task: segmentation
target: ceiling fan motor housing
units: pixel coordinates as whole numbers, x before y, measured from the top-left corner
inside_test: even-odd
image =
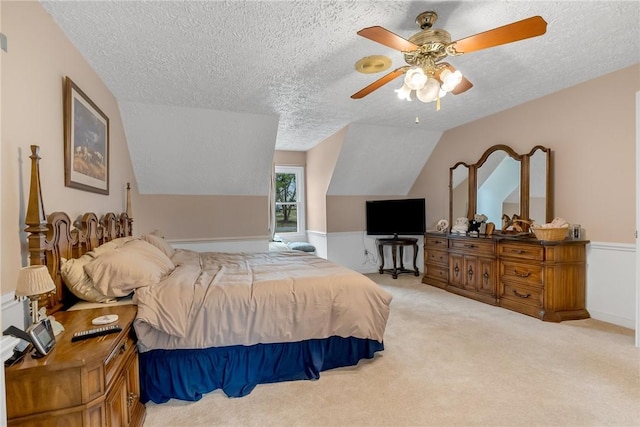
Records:
[[[447,31],[440,29],[427,29],[415,34],[408,39],[411,42],[420,47],[418,50],[413,52],[404,54],[406,62],[411,65],[416,65],[420,64],[425,56],[431,56],[435,62],[436,61],[447,56],[446,47],[451,43],[451,36]]]

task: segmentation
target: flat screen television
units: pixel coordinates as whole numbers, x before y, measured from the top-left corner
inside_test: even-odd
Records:
[[[366,229],[367,235],[383,235],[397,237],[404,235],[423,235],[426,231],[425,208],[425,198],[416,198],[414,199],[380,200],[370,201],[366,201]]]

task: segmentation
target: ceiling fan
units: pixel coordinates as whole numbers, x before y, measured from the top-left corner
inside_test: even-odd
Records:
[[[437,101],[439,107],[439,99],[449,92],[457,95],[470,89],[473,85],[457,70],[451,64],[442,61],[449,56],[456,56],[525,39],[542,35],[546,32],[547,23],[541,16],[535,16],[452,42],[450,34],[445,30],[432,28],[437,18],[436,12],[427,11],[418,15],[415,21],[422,30],[406,39],[380,26],[367,27],[356,33],[361,36],[402,52],[407,65],[398,68],[351,95],[351,99],[360,99],[405,73],[404,85],[396,91],[400,99],[409,99],[413,90],[418,99],[423,102]]]

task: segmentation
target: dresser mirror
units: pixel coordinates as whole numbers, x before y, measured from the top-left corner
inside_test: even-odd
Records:
[[[551,149],[536,145],[528,154],[519,154],[510,147],[501,144],[493,146],[486,150],[477,163],[468,165],[460,161],[450,169],[450,224],[454,224],[456,218],[465,217],[472,219],[475,213],[487,214],[488,222],[494,223],[497,231],[502,229],[502,215],[507,215],[511,218],[515,214],[524,219],[531,219],[538,223],[550,222],[553,217],[551,159]]]
[[[521,209],[521,191],[522,157],[510,148],[506,146],[494,146],[486,152],[476,165],[476,207],[475,212],[485,214],[488,218],[487,222],[495,223],[497,229],[501,228],[503,214],[511,217],[515,214],[520,215]]]
[[[450,169],[450,186],[449,190],[450,196],[450,211],[449,224],[453,226],[455,218],[462,217],[469,217],[469,190],[470,186],[469,181],[469,167],[466,163],[459,162]]]
[[[529,172],[529,192],[528,196],[529,204],[529,218],[538,224],[543,224],[549,222],[553,219],[552,204],[551,167],[551,150],[541,146],[537,146],[527,155]]]

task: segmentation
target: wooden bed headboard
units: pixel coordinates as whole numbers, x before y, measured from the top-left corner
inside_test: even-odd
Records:
[[[39,307],[47,307],[47,313],[50,314],[67,307],[75,301],[74,295],[69,292],[62,280],[60,272],[61,258],[69,259],[78,258],[89,251],[104,243],[119,237],[132,236],[132,220],[131,216],[130,186],[127,182],[126,211],[117,215],[111,212],[104,214],[100,219],[93,211],[83,214],[73,222],[66,212],[54,212],[47,216],[45,214],[42,197],[39,168],[39,146],[31,144],[31,171],[29,197],[25,222],[27,226],[29,259],[29,265],[46,265],[56,286],[56,290],[49,294],[43,295],[38,302]]]

